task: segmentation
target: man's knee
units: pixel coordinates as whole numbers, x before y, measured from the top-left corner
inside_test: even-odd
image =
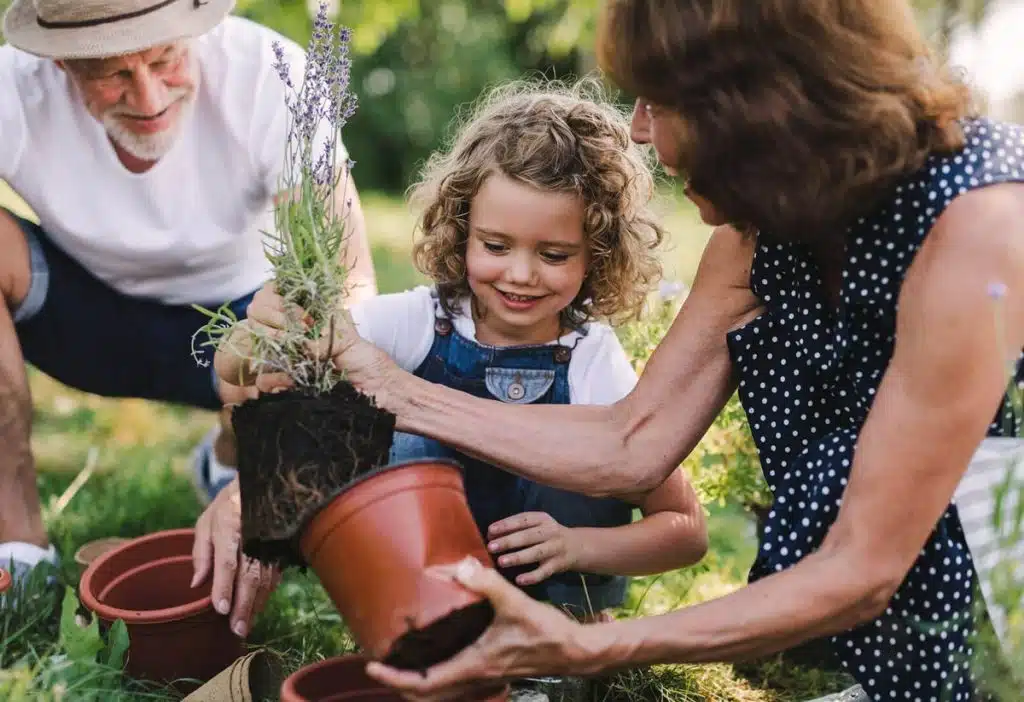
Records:
[[[3,254],[0,258],[0,290],[9,311],[13,314],[28,294],[31,283],[31,269],[29,244],[25,234],[16,218],[5,209],[0,208],[0,250]]]

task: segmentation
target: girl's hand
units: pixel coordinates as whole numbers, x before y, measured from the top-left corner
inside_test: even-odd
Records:
[[[510,680],[542,675],[587,675],[600,672],[601,667],[591,649],[596,642],[588,641],[587,633],[601,625],[580,625],[551,605],[534,600],[506,580],[495,570],[485,567],[470,557],[456,566],[453,573],[438,573],[438,577],[452,577],[463,586],[486,597],[494,605],[495,617],[491,625],[478,640],[452,658],[425,671],[395,669],[376,662],[368,663],[367,672],[382,683],[396,689],[408,699],[426,702],[465,699],[466,694]]]
[[[496,554],[505,554],[496,558],[500,567],[509,567],[537,563],[540,567],[516,577],[516,582],[520,587],[539,583],[557,573],[577,569],[583,547],[574,529],[563,526],[546,512],[525,512],[494,523],[488,528],[489,552]]]

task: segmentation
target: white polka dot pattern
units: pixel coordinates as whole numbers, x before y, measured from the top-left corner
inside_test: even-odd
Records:
[[[790,566],[818,548],[834,520],[843,496],[857,439],[893,351],[898,293],[906,272],[925,237],[946,206],[958,195],[995,182],[1024,181],[1024,128],[983,119],[965,122],[966,146],[956,153],[932,156],[918,172],[903,180],[873,213],[857,220],[847,231],[847,248],[840,303],[836,309],[826,303],[817,266],[803,245],[777,243],[761,235],[751,274],[752,289],[765,303],[766,313],[728,336],[730,351],[740,375],[740,393],[760,455],[765,476],[775,496],[751,576],[752,581]],[[873,700],[968,702],[979,699],[969,667],[976,575],[955,508],[951,504],[882,617],[831,640],[839,658]],[[998,436],[1004,422],[995,421],[990,432]]]

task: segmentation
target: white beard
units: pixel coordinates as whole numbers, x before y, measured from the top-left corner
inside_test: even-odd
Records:
[[[165,109],[178,102],[178,113],[170,127],[163,131],[152,134],[138,134],[128,129],[119,118],[119,115],[131,114],[120,108],[111,108],[102,114],[100,120],[111,139],[132,156],[144,161],[156,161],[163,157],[173,146],[192,110],[195,100],[196,90],[180,87],[169,91]]]

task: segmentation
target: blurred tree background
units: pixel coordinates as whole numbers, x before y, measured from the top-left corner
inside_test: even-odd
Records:
[[[459,107],[473,101],[486,86],[529,74],[567,79],[590,70],[591,51],[588,40],[599,5],[595,0],[347,0],[335,5],[336,21],[353,29],[353,54],[352,85],[360,99],[359,109],[345,130],[345,142],[357,164],[355,175],[360,188],[398,194],[412,181],[419,166],[448,136],[447,128]],[[317,0],[240,0],[235,13],[272,27],[305,46]]]

